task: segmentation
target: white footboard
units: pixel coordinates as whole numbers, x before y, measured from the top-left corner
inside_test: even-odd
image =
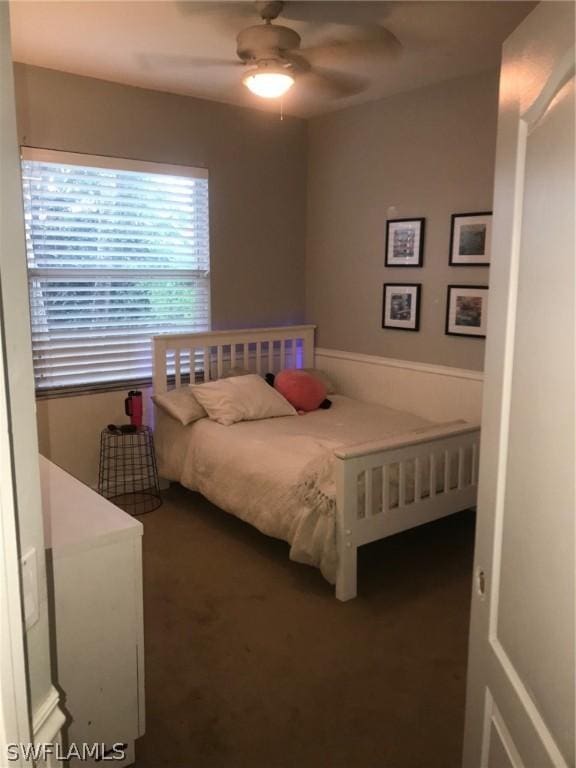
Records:
[[[361,445],[336,451],[337,512],[337,541],[339,560],[336,589],[336,597],[342,601],[356,597],[356,581],[357,547],[474,506],[476,501],[480,431],[478,427],[460,422],[424,430],[419,433]]]

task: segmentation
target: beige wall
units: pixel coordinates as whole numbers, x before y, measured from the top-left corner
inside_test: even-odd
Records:
[[[213,326],[217,328],[240,327],[301,322],[304,310],[304,288],[302,278],[304,259],[306,169],[306,123],[302,120],[286,117],[282,122],[278,115],[208,101],[115,84],[56,71],[15,64],[19,140],[22,145],[207,167],[210,174],[212,301]]]
[[[306,283],[307,293],[307,320],[319,324],[319,345],[329,348],[478,370],[483,367],[484,341],[444,335],[447,284],[488,284],[489,269],[448,267],[451,213],[491,210],[497,110],[497,73],[490,72],[441,84],[315,118],[309,122],[308,211]],[[384,268],[384,254],[387,211],[392,206],[396,210],[389,218],[427,217],[423,269]],[[381,329],[383,282],[422,282],[421,330],[417,333]]]
[[[90,486],[96,488],[98,483],[100,431],[110,423],[121,424],[128,422],[124,410],[125,391],[105,391],[93,394],[51,399],[42,399],[37,401],[37,417],[40,452]],[[153,414],[153,407],[150,400],[151,388],[143,388],[144,423],[152,426]]]
[[[213,328],[267,326],[301,322],[304,312],[304,256],[306,197],[306,126],[304,121],[223,104],[141,89],[24,65],[15,64],[19,140],[23,144],[38,147],[124,157],[179,164],[207,166],[210,174],[212,310]],[[122,391],[97,395],[38,401],[39,449],[47,456],[88,484],[96,483],[98,467],[98,441],[101,428],[110,422],[124,421]]]

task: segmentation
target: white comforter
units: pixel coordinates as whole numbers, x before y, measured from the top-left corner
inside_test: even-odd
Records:
[[[159,414],[156,427],[156,444],[161,475],[202,494],[216,505],[246,521],[268,535],[285,540],[291,545],[290,556],[295,561],[317,566],[329,582],[335,583],[337,561],[333,477],[322,477],[331,466],[332,453],[335,448],[388,437],[432,424],[418,416],[356,401],[339,395],[332,395],[332,409],[301,415],[238,423],[227,428],[205,418],[185,428],[172,419]],[[310,494],[310,478],[319,480]]]

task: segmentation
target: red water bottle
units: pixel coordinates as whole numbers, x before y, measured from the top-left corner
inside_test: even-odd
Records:
[[[134,426],[138,427],[142,426],[143,409],[142,396],[141,391],[129,391],[127,399],[125,397],[125,411],[126,415],[130,416],[130,423]]]

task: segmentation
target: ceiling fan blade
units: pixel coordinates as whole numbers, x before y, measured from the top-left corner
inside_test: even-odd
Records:
[[[382,57],[391,58],[396,56],[400,53],[402,46],[399,40],[390,30],[378,25],[367,25],[369,26],[351,28],[349,35],[329,39],[320,44],[300,51],[313,64],[331,64],[344,59]]]
[[[229,58],[195,57],[183,57],[180,59],[187,59],[190,66],[201,67],[232,67],[236,68],[244,66],[246,64],[242,61]]]
[[[385,18],[388,13],[389,2],[376,2],[372,0],[355,0],[351,2],[344,2],[340,0],[287,0],[282,10],[282,17],[286,20],[301,21],[311,23],[331,23],[349,25],[376,23]]]
[[[342,73],[323,68],[317,68],[315,67],[298,75],[297,84],[302,83],[306,88],[318,91],[322,96],[333,99],[344,98],[355,95],[365,90],[368,86],[369,82],[366,78]]]
[[[236,68],[245,65],[239,60],[235,59],[203,57],[197,57],[185,55],[149,54],[141,54],[139,58],[141,64],[144,69],[184,69],[193,70],[193,68],[206,67],[232,67]]]
[[[244,18],[257,16],[257,13],[254,2],[250,0],[241,1],[229,0],[222,2],[215,0],[210,1],[182,0],[176,0],[176,4],[180,11],[183,15],[224,16],[234,16]]]

